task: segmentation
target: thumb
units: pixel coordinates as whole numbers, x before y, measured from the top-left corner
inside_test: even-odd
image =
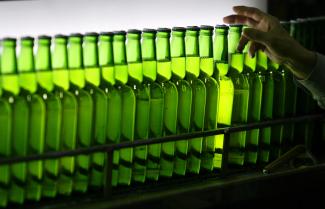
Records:
[[[265,45],[267,45],[267,44],[269,40],[269,34],[267,32],[263,32],[252,28],[245,28],[243,32],[243,36],[244,36],[248,39],[255,42]]]

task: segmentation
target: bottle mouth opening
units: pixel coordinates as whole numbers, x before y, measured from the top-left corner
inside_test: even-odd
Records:
[[[170,33],[171,31],[171,29],[169,28],[159,28],[158,27],[157,32],[161,32]]]

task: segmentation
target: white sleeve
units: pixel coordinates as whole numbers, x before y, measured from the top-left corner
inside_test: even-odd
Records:
[[[316,64],[312,72],[308,77],[307,79],[303,80],[298,80],[297,78],[297,82],[304,86],[308,91],[310,91],[313,97],[317,102],[319,106],[323,109],[325,109],[325,56],[318,53],[316,53]]]

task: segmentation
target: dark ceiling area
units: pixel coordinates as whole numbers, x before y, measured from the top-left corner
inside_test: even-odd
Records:
[[[323,0],[272,0],[268,0],[268,12],[274,16],[278,17],[281,20],[289,20],[299,18],[310,17],[321,16],[325,16],[325,1]]]

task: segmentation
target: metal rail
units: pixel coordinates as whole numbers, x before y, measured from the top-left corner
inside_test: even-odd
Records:
[[[4,157],[0,158],[0,165],[4,165],[16,163],[27,162],[39,160],[53,159],[70,156],[85,155],[94,153],[99,152],[111,152],[117,149],[140,146],[143,145],[148,145],[173,141],[177,141],[187,139],[217,135],[222,135],[220,134],[228,135],[231,133],[250,130],[278,125],[291,123],[295,123],[307,121],[316,121],[320,120],[325,119],[325,113],[317,113],[319,114],[314,114],[284,118],[269,120],[253,123],[244,124],[221,128],[215,130],[199,132],[190,133],[186,134],[174,135],[163,137],[147,139],[148,140],[135,140],[131,142],[124,142],[116,144],[107,144],[94,146],[87,148],[80,148],[72,150],[62,151],[49,152],[42,154],[37,154],[25,156]],[[227,142],[227,137],[225,137],[225,142]]]

